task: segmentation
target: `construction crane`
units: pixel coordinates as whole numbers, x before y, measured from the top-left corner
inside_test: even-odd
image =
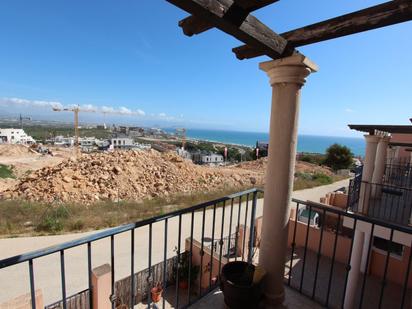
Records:
[[[23,129],[23,120],[26,120],[31,121],[31,117],[24,117],[20,114],[19,116],[20,128]]]
[[[73,112],[74,114],[74,122],[75,140],[75,146],[78,150],[79,142],[79,112],[95,112],[95,110],[91,109],[82,109],[78,106],[74,106],[76,107],[63,108],[59,108],[53,107],[53,111],[60,112]]]
[[[176,128],[176,135],[180,137],[182,141],[182,147],[183,151],[185,149],[186,141],[186,129],[184,128]]]

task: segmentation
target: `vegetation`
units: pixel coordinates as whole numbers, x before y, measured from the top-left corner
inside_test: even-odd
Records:
[[[36,140],[44,141],[52,137],[59,136],[74,136],[74,128],[70,126],[52,127],[54,126],[47,127],[45,126],[36,125],[24,127],[25,132]],[[104,129],[90,128],[80,128],[79,133],[80,137],[93,137],[105,139],[103,138],[109,138],[111,134],[110,130]]]
[[[324,164],[330,167],[334,170],[336,171],[340,169],[346,169],[350,168],[353,164],[353,159],[354,155],[348,147],[338,144],[333,144],[327,149]]]
[[[304,153],[300,155],[299,160],[302,161],[310,163],[319,165],[323,165],[325,160],[326,156],[322,154],[310,153]]]
[[[0,201],[0,235],[6,236],[33,235],[46,235],[95,230],[138,221],[158,215],[185,208],[204,202],[216,199],[249,188],[227,188],[223,190],[214,192],[185,195],[177,195],[166,199],[157,198],[140,202],[125,201],[117,202],[101,202],[88,207],[80,204],[64,203],[47,204],[13,200]],[[331,183],[345,178],[337,175],[330,176],[322,173],[297,173],[295,177],[294,190],[310,188]],[[258,198],[263,198],[262,194],[258,194]]]
[[[0,164],[0,178],[15,178],[12,167],[2,164]]]
[[[315,173],[300,172],[295,174],[294,189],[295,190],[299,190],[304,189],[330,184],[337,181],[344,179],[344,177],[335,175],[331,176],[319,172]]]

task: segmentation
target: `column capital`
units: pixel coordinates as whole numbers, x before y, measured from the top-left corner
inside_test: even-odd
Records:
[[[318,66],[313,62],[305,56],[301,54],[296,54],[289,57],[284,58],[276,60],[267,61],[259,64],[259,68],[267,73],[270,78],[270,84],[272,85],[280,83],[293,83],[301,85],[305,84],[305,79],[311,72],[315,72],[318,70]]]
[[[365,137],[365,141],[368,143],[378,143],[381,139],[382,137],[378,135],[374,135],[366,134],[363,136]]]
[[[382,143],[389,143],[391,139],[391,136],[383,136],[379,142]]]

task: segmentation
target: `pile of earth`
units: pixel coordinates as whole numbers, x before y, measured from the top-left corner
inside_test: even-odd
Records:
[[[21,155],[33,154],[33,151],[28,147],[23,145],[13,144],[0,144],[0,156],[8,157],[23,156]]]
[[[301,161],[296,161],[295,168],[295,173],[307,173],[314,174],[319,173],[324,174],[331,177],[334,173],[330,168],[325,166],[321,166],[307,162]],[[239,169],[253,171],[265,171],[267,166],[268,161],[266,157],[260,159],[252,161],[243,162],[236,165],[234,167]]]
[[[58,201],[90,204],[100,200],[139,200],[156,197],[166,197],[170,195],[201,192],[207,192],[232,188],[242,188],[255,186],[263,183],[264,175],[263,171],[244,170],[236,168],[216,168],[196,165],[189,161],[185,160],[173,153],[160,153],[149,149],[149,151],[118,151],[111,153],[102,153],[84,154],[76,158],[67,159],[57,165],[40,169],[22,178],[15,188],[4,191],[2,195],[4,199],[23,199],[31,201],[48,202]]]

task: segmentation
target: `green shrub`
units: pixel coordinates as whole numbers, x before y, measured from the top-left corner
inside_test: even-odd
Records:
[[[331,184],[333,181],[332,177],[329,176],[325,174],[321,173],[315,173],[312,177],[314,178],[312,179],[320,184]]]
[[[79,231],[84,230],[82,229],[86,226],[85,225],[83,221],[79,219],[80,220],[77,220],[71,224],[70,229],[70,230],[75,231]]]
[[[353,163],[353,159],[354,155],[348,147],[338,144],[333,144],[327,149],[326,154],[325,164],[330,167],[335,171],[341,169],[347,169],[351,167]]]
[[[0,178],[15,178],[12,168],[12,167],[2,164],[0,164]]]
[[[42,231],[46,232],[55,233],[59,232],[63,230],[64,226],[61,220],[55,217],[47,215],[40,224],[39,223],[36,229],[38,231]]]

